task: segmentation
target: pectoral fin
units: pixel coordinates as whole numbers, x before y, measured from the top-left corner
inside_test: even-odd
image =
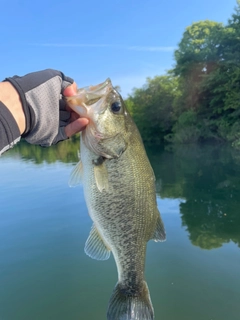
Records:
[[[71,173],[69,180],[69,186],[72,187],[73,187],[81,183],[83,168],[83,166],[81,160],[80,160],[76,166],[74,168]]]
[[[98,165],[94,166],[94,174],[97,187],[100,192],[104,191],[103,190],[107,191],[109,190],[108,175],[107,168],[105,162],[102,163]]]
[[[86,242],[85,247],[84,249],[86,254],[92,258],[98,260],[107,260],[110,256],[110,251],[105,244],[102,239],[94,224],[93,225],[88,238]]]
[[[159,213],[158,211],[158,216],[156,226],[156,228],[153,235],[151,239],[155,241],[156,242],[162,241],[161,242],[166,240],[166,234],[163,222],[159,214]]]

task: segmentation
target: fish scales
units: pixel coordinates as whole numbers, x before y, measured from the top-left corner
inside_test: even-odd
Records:
[[[95,155],[86,149],[82,145],[81,156],[84,168],[83,173],[83,183],[85,186],[85,190],[93,190],[90,192],[86,191],[85,197],[90,215],[108,246],[112,251],[116,260],[119,272],[120,280],[124,277],[128,270],[138,269],[139,282],[143,277],[143,271],[144,267],[146,243],[154,231],[157,217],[155,212],[148,197],[152,197],[155,201],[155,197],[145,190],[145,186],[150,183],[154,183],[153,178],[149,180],[149,173],[153,174],[150,167],[147,171],[148,164],[145,157],[137,157],[138,153],[133,150],[135,148],[128,148],[119,159],[111,159],[106,164],[109,177],[109,192],[105,192],[101,193],[97,188],[94,176],[94,167],[91,162]],[[146,215],[140,214],[145,211],[152,215],[154,219],[149,219]],[[127,160],[130,156],[133,160],[131,167]],[[139,183],[138,175],[140,174],[143,183]],[[132,250],[136,247],[136,253],[132,256]],[[141,172],[135,168],[142,168]],[[89,169],[84,167],[90,165]],[[125,281],[129,281],[127,276]],[[85,159],[86,155],[90,158]]]
[[[108,83],[105,87],[101,84],[105,91],[95,104],[89,106],[88,113],[90,123],[81,136],[81,172],[85,198],[90,216],[94,224],[89,237],[86,243],[85,250],[87,254],[96,259],[108,259],[110,250],[113,254],[118,272],[118,282],[110,299],[107,316],[108,320],[150,320],[154,319],[153,310],[147,285],[144,279],[145,258],[147,242],[151,239],[158,241],[165,241],[165,232],[156,203],[155,182],[154,174],[144,148],[141,137],[135,124],[126,109],[120,96]],[[79,115],[85,116],[82,108]],[[81,100],[83,95],[81,90]],[[120,112],[115,112],[119,108]]]

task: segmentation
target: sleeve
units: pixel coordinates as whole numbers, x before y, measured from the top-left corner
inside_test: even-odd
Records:
[[[51,69],[47,69],[41,71],[33,72],[21,77],[17,76],[6,78],[5,81],[9,81],[15,88],[18,92],[21,100],[26,120],[26,129],[22,136],[28,142],[32,144],[37,144],[46,147],[68,138],[65,132],[65,126],[69,123],[71,114],[66,109],[66,103],[62,95],[65,88],[73,83],[74,80],[66,76],[62,72]]]
[[[19,129],[17,124],[13,116],[6,106],[0,101],[0,156],[6,151],[14,146],[20,139],[21,138]]]

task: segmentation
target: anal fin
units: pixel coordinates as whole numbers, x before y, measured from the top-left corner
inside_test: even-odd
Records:
[[[88,238],[86,242],[84,250],[87,255],[94,259],[99,260],[106,260],[110,257],[110,253],[111,251],[107,247],[103,241],[97,229],[94,224],[93,225]]]

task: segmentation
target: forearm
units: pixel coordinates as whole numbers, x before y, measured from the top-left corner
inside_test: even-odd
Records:
[[[20,140],[21,136],[25,129],[25,118],[20,99],[18,93],[12,85],[8,82],[0,82],[0,156],[4,152],[10,148]]]
[[[0,82],[0,100],[8,109],[11,113],[15,120],[18,126],[21,135],[22,134],[23,134],[26,125],[25,116],[23,110],[21,101],[18,93],[11,83],[7,81],[5,82]]]

